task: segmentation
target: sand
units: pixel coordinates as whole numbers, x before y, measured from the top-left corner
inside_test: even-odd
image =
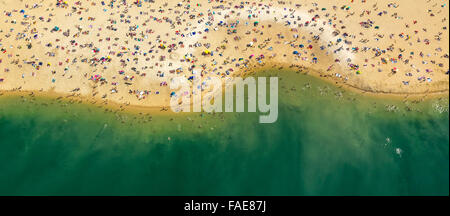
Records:
[[[172,78],[178,76],[200,76],[205,80],[214,76],[223,78],[245,75],[257,70],[288,68],[305,72],[342,86],[364,92],[387,95],[448,94],[449,80],[449,64],[448,1],[437,0],[411,1],[406,0],[346,1],[301,1],[301,3],[285,1],[259,1],[244,3],[236,1],[104,1],[82,0],[78,1],[30,0],[0,0],[0,91],[7,94],[13,92],[33,92],[42,94],[74,96],[118,104],[142,107],[164,107],[169,106],[171,90],[169,86]],[[206,91],[209,87],[207,82],[202,88]]]

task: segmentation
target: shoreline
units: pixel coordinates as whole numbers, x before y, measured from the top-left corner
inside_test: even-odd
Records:
[[[429,91],[429,89],[424,92],[395,92],[379,90],[364,89],[364,88],[356,86],[335,78],[335,77],[328,75],[324,75],[325,72],[319,70],[307,68],[299,65],[291,65],[284,63],[272,63],[272,64],[254,69],[250,69],[250,71],[245,74],[252,73],[257,73],[261,71],[272,70],[277,70],[284,71],[288,70],[294,72],[298,72],[321,80],[331,85],[362,95],[369,95],[369,97],[373,97],[382,99],[384,98],[401,100],[405,98],[414,99],[426,97],[430,97],[429,99],[433,99],[433,98],[449,96],[450,90],[449,88],[443,89],[433,90]],[[293,68],[298,68],[298,70],[292,69]],[[238,73],[236,74],[240,75],[243,73]],[[274,68],[276,64],[278,67]]]
[[[0,97],[40,97],[56,101],[64,101],[70,104],[79,103],[87,105],[94,106],[100,109],[104,109],[108,112],[123,112],[135,114],[156,114],[154,113],[169,115],[174,113],[169,109],[165,110],[161,110],[166,107],[160,106],[150,106],[130,105],[122,104],[112,101],[107,101],[100,99],[83,95],[71,95],[62,93],[43,91],[20,90],[16,91],[6,90],[0,90]]]
[[[303,68],[296,70],[291,67],[286,65],[282,66],[278,63],[278,68],[274,69],[274,67],[267,65],[246,71],[243,77],[252,76],[259,73],[270,72],[277,70],[281,73],[294,73],[297,75],[310,76],[310,78],[317,79],[327,84],[335,87],[358,95],[362,97],[367,97],[377,99],[390,99],[399,102],[403,102],[407,100],[418,101],[423,102],[429,100],[449,97],[449,90],[447,89],[430,92],[403,92],[399,93],[395,92],[383,92],[363,89],[341,81],[336,81],[335,78],[328,76],[323,76],[321,73],[314,70]],[[171,110],[170,105],[166,106],[151,106],[132,104],[119,103],[113,100],[103,99],[77,93],[70,94],[52,91],[16,90],[0,90],[0,97],[36,97],[34,96],[46,98],[52,100],[63,100],[71,104],[76,103],[82,103],[87,105],[91,105],[109,112],[122,112],[136,114],[145,114],[168,115],[178,114],[179,115],[187,115],[195,112],[182,112],[176,113]],[[241,73],[232,74],[235,75],[242,75],[242,71]],[[207,112],[201,111],[198,114]],[[305,69],[309,72],[304,72]]]

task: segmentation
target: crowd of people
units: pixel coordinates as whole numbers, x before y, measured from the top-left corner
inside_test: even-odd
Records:
[[[172,1],[138,0],[66,0],[20,1],[4,0],[0,5],[0,90],[54,90],[60,92],[73,92],[125,103],[155,105],[167,103],[174,95],[168,86],[173,76],[184,76],[190,79],[198,75],[206,81],[193,89],[208,90],[208,77],[215,76],[225,79],[232,76],[243,76],[250,71],[261,68],[279,68],[284,67],[309,69],[319,75],[369,91],[413,93],[431,91],[448,91],[449,75],[448,1],[428,0],[415,5],[406,0],[382,0],[374,1],[358,0],[336,1],[254,1],[210,0],[193,1],[187,0]]]

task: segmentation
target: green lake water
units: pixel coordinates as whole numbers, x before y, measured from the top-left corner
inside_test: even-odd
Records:
[[[105,108],[44,98],[0,96],[0,195],[445,195],[449,196],[449,128],[448,97],[418,103],[372,98],[348,92],[306,75],[289,72],[264,72],[260,75],[279,76],[279,120],[273,124],[258,124],[258,113],[230,113],[175,115],[142,115],[119,112],[105,112]]]

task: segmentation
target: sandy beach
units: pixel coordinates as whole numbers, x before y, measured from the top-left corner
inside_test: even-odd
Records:
[[[118,104],[145,107],[168,107],[172,91],[169,87],[172,78],[177,76],[200,77],[205,81],[198,89],[208,90],[208,77],[221,77],[224,81],[227,77],[242,76],[259,69],[290,69],[305,72],[337,84],[361,91],[387,95],[449,94],[449,64],[448,1],[437,0],[409,1],[405,0],[349,1],[264,1],[252,2],[230,1],[94,1],[84,0],[76,1],[36,0],[24,1],[0,0],[0,89],[5,95],[14,92],[32,92],[44,94],[71,95]]]
[[[0,0],[0,196],[188,196],[230,196],[224,205],[237,196],[253,196],[252,200],[267,200],[259,196],[449,196],[449,0],[260,0],[256,1],[208,0]],[[163,210],[180,209],[189,214],[184,205],[164,198],[171,205]],[[239,215],[257,212],[232,210],[226,213]],[[270,210],[284,209],[267,199]],[[301,213],[300,204],[285,203]],[[230,79],[241,85],[229,89]],[[392,206],[403,211],[398,202],[392,202]],[[245,88],[241,78],[249,78]],[[278,214],[274,211],[266,211],[265,215]],[[145,205],[152,212],[156,208]],[[171,85],[183,83],[182,87]]]

